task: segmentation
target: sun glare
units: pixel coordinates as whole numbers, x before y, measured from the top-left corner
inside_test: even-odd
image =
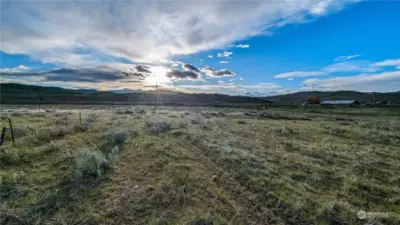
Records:
[[[152,73],[153,74],[147,77],[146,76],[145,83],[151,85],[170,83],[168,82],[172,81],[166,76],[167,72],[167,69],[163,67],[151,67],[150,69]]]

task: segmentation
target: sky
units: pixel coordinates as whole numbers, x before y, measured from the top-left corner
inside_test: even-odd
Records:
[[[218,93],[234,95],[266,96],[313,90],[327,91],[348,90],[367,92],[389,92],[400,91],[400,6],[400,1],[323,0],[267,1],[86,1],[1,1],[0,82],[9,82],[80,89],[117,90],[121,89],[142,90],[153,89],[157,86],[176,91]]]

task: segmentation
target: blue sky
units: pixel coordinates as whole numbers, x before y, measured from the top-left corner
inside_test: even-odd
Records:
[[[2,8],[2,40],[0,48],[0,82],[16,82],[73,88],[120,89],[151,89],[156,84],[170,89],[191,92],[215,92],[227,94],[273,95],[308,90],[354,90],[367,92],[376,91],[383,92],[400,91],[400,30],[396,27],[400,22],[400,1],[368,1],[301,0],[285,2],[270,1],[256,2],[223,1],[209,2],[120,2],[116,3],[102,2],[28,2],[24,4],[4,2]]]

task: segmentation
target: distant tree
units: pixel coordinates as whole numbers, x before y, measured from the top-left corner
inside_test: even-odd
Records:
[[[307,100],[308,103],[313,104],[320,104],[320,97],[318,96],[309,96]]]

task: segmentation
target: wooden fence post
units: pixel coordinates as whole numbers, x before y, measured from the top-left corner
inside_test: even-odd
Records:
[[[1,146],[4,142],[5,135],[6,129],[6,127],[3,127],[0,139],[0,144]]]
[[[81,126],[81,112],[79,112],[79,120]]]
[[[9,118],[9,122],[11,134],[12,140],[14,144],[15,142],[13,130],[11,119],[12,118]]]

